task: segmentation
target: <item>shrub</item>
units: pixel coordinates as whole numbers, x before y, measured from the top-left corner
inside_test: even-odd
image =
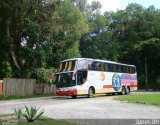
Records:
[[[27,119],[28,122],[33,122],[34,120],[37,120],[44,112],[43,110],[40,110],[40,108],[32,107],[31,105],[30,107],[25,106],[24,112],[22,114]],[[39,110],[40,110],[40,111]]]
[[[50,83],[49,78],[50,75],[55,72],[55,69],[53,68],[48,69],[44,68],[37,68],[39,69],[35,69],[33,72],[32,70],[31,77],[36,79],[41,83]]]
[[[16,108],[18,109],[14,108],[14,112],[18,119],[20,119],[22,114],[22,112],[21,108]]]

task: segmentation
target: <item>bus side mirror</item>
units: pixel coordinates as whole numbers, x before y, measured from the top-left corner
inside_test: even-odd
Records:
[[[72,76],[72,80],[75,80],[76,78],[76,72],[73,72]]]

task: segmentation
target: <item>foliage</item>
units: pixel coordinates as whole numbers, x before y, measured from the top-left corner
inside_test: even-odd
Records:
[[[34,69],[31,73],[31,77],[34,78],[38,80],[38,82],[43,83],[49,83],[49,77],[54,71],[55,73],[55,69],[53,68],[48,69],[44,68],[37,68],[39,69]]]
[[[23,0],[19,1],[15,0],[0,0],[0,48],[1,52],[0,57],[0,78],[9,77],[32,78],[36,78],[43,82],[47,82],[47,76],[50,72],[49,67],[54,67],[55,70],[58,66],[60,61],[66,59],[70,58],[83,57],[104,59],[116,61],[124,63],[136,65],[138,73],[138,76],[145,76],[145,58],[147,58],[148,72],[148,79],[149,87],[153,89],[158,85],[157,80],[160,75],[159,69],[160,65],[160,47],[159,43],[160,35],[160,10],[152,6],[145,8],[139,4],[133,3],[129,4],[124,10],[119,10],[116,12],[106,12],[102,15],[100,11],[102,5],[97,0],[88,5],[87,0],[53,0],[45,3],[44,0]],[[140,84],[145,84],[144,79],[142,79]]]
[[[81,12],[79,8],[75,7],[69,0],[65,1],[58,0],[54,0],[49,2],[45,2],[42,0],[15,1],[17,0],[10,1],[8,0],[2,0],[0,6],[1,4],[0,11],[0,48],[2,53],[1,58],[4,63],[0,63],[2,66],[1,70],[5,70],[0,77],[2,78],[7,76],[11,77],[32,78],[31,72],[35,69],[44,68],[52,66],[56,68],[61,60],[67,58],[80,57],[80,53],[78,49],[79,45],[79,40],[82,34],[88,32],[88,23],[85,14]],[[6,74],[8,70],[11,71]]]
[[[22,114],[27,119],[28,122],[33,122],[35,120],[39,119],[39,118],[44,112],[43,110],[40,110],[40,108],[32,107],[31,105],[30,107],[25,106],[25,109],[24,112]],[[40,110],[40,111],[39,110]]]
[[[20,108],[15,109],[17,108],[12,109],[14,110],[14,113],[17,117],[17,119],[20,119],[22,114],[22,109]]]

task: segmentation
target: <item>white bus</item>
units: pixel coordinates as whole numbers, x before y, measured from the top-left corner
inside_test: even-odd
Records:
[[[137,90],[137,75],[135,66],[133,65],[124,64],[111,61],[95,59],[83,58],[72,58],[74,59],[69,59],[62,61],[59,68],[56,73],[56,82],[55,80],[56,86],[56,95],[61,96],[70,96],[73,98],[75,98],[80,95],[88,95],[88,97],[92,97],[94,94],[111,93],[129,94],[132,91]]]

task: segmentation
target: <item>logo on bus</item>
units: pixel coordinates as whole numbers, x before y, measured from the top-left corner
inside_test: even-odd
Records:
[[[121,76],[120,78],[119,74],[115,73],[112,78],[112,85],[115,91],[118,91],[121,87]]]
[[[102,71],[100,74],[100,80],[103,81],[105,80],[105,75]]]

